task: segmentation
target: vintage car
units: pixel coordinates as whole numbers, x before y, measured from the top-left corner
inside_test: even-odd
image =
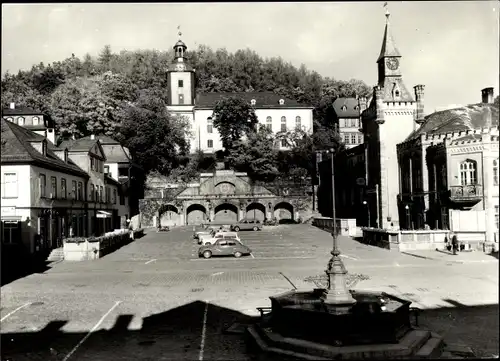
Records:
[[[250,230],[257,231],[262,229],[262,223],[260,220],[256,219],[248,219],[244,218],[242,219],[236,223],[231,225],[231,230],[238,232],[238,231],[243,230]]]
[[[217,240],[222,239],[227,239],[225,240],[233,239],[231,240],[237,239],[240,243],[241,241],[237,232],[225,231],[220,231],[215,233],[212,237],[203,237],[199,239],[198,244],[203,244],[205,245],[210,244],[214,244]]]
[[[233,256],[238,258],[244,255],[250,255],[252,251],[248,247],[244,245],[240,242],[234,239],[233,240],[229,239],[218,239],[214,244],[204,245],[200,247],[198,253],[199,257],[202,257],[207,259],[216,256]]]

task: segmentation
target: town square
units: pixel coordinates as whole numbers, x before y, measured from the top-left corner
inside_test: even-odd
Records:
[[[498,3],[440,3],[375,2],[371,3],[37,4],[3,4],[1,176],[1,360],[210,360],[498,358],[499,144]],[[466,34],[461,19],[472,19]]]

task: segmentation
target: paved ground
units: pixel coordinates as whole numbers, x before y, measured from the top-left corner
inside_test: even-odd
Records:
[[[255,307],[269,306],[268,296],[291,289],[291,283],[300,288],[312,288],[313,284],[304,282],[304,277],[322,274],[328,260],[332,242],[329,234],[314,227],[299,225],[282,225],[257,232],[241,232],[240,237],[253,251],[254,258],[198,259],[196,252],[198,246],[192,238],[192,228],[178,228],[166,233],[149,232],[146,236],[97,261],[91,262],[60,262],[43,274],[34,274],[3,286],[1,310],[2,360],[123,360],[224,359],[251,360],[255,357],[239,335],[226,335],[222,331],[236,321],[246,322],[256,315]],[[370,278],[357,284],[355,288],[383,290],[404,297],[425,310],[421,323],[443,334],[450,342],[470,344],[481,355],[498,355],[498,259],[486,255],[465,253],[454,256],[430,252],[411,255],[392,252],[360,244],[348,238],[340,237],[339,244],[346,266],[351,274],[361,274]]]

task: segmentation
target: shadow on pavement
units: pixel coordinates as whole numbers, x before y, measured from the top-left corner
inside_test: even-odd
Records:
[[[211,304],[196,301],[164,312],[143,318],[142,329],[129,331],[128,327],[134,317],[130,314],[119,315],[111,329],[98,331],[90,335],[72,355],[70,360],[158,360],[162,359],[183,360],[200,359],[201,351],[205,360],[245,360],[266,359],[259,356],[253,347],[248,346],[243,334],[229,334],[224,331],[234,323],[249,324],[258,320],[255,318],[230,309]],[[498,331],[498,305],[476,306],[467,306],[453,300],[446,301],[457,307],[446,307],[424,310],[420,316],[420,327],[432,330],[444,336],[447,343],[464,344],[473,348],[477,357],[498,355],[499,342]],[[20,333],[1,334],[2,360],[61,360],[67,355],[87,336],[87,332],[70,333],[60,330],[69,320],[53,320],[41,331]]]
[[[1,286],[3,286],[18,279],[25,277],[34,273],[43,273],[51,268],[50,264],[54,262],[45,261],[49,253],[47,252],[37,255],[31,255],[21,246],[15,245],[15,247],[6,247],[2,244],[1,253]]]
[[[499,259],[499,251],[495,251],[497,252],[492,252],[487,255],[489,255],[497,259]]]
[[[130,314],[119,314],[112,329],[96,331],[74,352],[70,360],[158,360],[162,359],[181,360],[199,359],[203,337],[203,359],[208,360],[218,359],[223,360],[252,360],[254,353],[247,345],[242,334],[229,334],[224,331],[236,322],[245,324],[255,322],[255,318],[236,311],[214,305],[199,301],[196,301],[164,312],[143,318],[142,329],[129,331],[128,327],[134,317]],[[13,360],[62,360],[86,336],[88,332],[74,333],[65,332],[60,329],[70,320],[53,320],[41,331],[20,333],[7,333],[1,335],[2,361]]]

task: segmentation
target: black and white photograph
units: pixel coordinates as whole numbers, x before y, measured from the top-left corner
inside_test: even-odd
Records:
[[[167,361],[395,359],[499,359],[499,238],[500,163],[499,154],[500,2],[472,1],[44,3],[2,3],[1,49],[1,216],[0,361]]]

